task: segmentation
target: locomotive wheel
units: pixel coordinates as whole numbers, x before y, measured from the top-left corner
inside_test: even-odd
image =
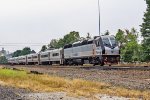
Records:
[[[102,66],[104,66],[104,62],[102,60],[100,64]]]
[[[84,64],[84,60],[82,58],[80,65],[83,66]]]
[[[73,61],[71,60],[69,60],[68,63],[70,66],[73,65]]]
[[[69,65],[68,61],[66,60],[65,60],[63,65],[66,66],[64,65]]]

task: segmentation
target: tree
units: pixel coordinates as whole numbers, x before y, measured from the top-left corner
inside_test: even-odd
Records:
[[[143,21],[144,21],[141,26],[141,32],[143,37],[150,37],[150,0],[145,0],[147,5],[147,8],[145,14],[144,12],[144,16]]]
[[[57,46],[58,40],[54,39],[52,39],[50,43],[49,45],[48,43],[48,47],[51,48],[56,48]]]
[[[118,31],[116,35],[116,40],[119,42],[121,46],[120,45],[121,49],[121,54],[123,61],[128,62],[136,61],[140,59],[140,52],[141,48],[140,50],[141,47],[138,43],[138,39],[137,41],[138,36],[138,32],[133,28],[131,30],[127,30],[123,31],[120,29]]]
[[[147,5],[147,8],[145,13],[144,14],[143,22],[141,26],[141,32],[144,39],[142,43],[143,51],[150,52],[150,0],[145,0]],[[150,58],[149,60],[150,56],[148,53],[145,53],[144,56],[144,60],[146,61],[150,61]]]
[[[91,39],[91,37],[90,33],[87,33],[86,39]]]
[[[22,50],[18,50],[14,52],[12,56],[12,57],[16,57],[21,56],[21,54]]]
[[[57,39],[59,40],[55,39],[52,39],[50,43],[49,45],[48,43],[48,47],[51,48],[60,48],[67,44],[73,43],[79,41],[80,39],[80,37],[79,32],[73,31],[71,32],[63,37],[64,38]]]
[[[58,43],[57,44],[56,48],[60,48],[64,46],[65,45],[64,40],[65,39],[59,39]]]
[[[33,49],[31,52],[32,54],[35,53],[36,53]]]
[[[31,53],[31,49],[28,47],[27,47],[23,48],[23,50],[21,51],[21,55],[26,55]]]
[[[64,44],[68,44],[72,43],[77,42],[80,38],[79,32],[73,31],[63,37]]]
[[[119,43],[121,48],[122,46],[123,48],[123,45],[126,41],[125,36],[125,32],[123,30],[119,29],[118,30],[118,31],[116,35],[116,39]]]
[[[47,46],[45,45],[43,45],[41,49],[42,53],[43,52],[47,50]]]
[[[0,64],[7,64],[8,62],[8,61],[5,56],[1,56],[0,59]]]
[[[142,44],[144,55],[143,53],[144,57],[143,55],[144,61],[149,62],[150,60],[150,54],[147,52],[150,52],[150,38],[143,40],[143,44]]]
[[[17,50],[13,53],[12,57],[16,57],[29,54],[33,53],[37,53],[33,50],[31,51],[32,50],[28,47],[26,47],[21,50]]]
[[[106,32],[105,31],[104,35],[110,35],[110,33],[107,29]]]

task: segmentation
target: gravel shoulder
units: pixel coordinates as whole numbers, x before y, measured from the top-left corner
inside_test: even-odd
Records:
[[[18,89],[10,87],[2,86],[0,86],[0,100],[20,100],[21,99],[22,100],[22,96],[21,98],[20,94],[29,93],[29,91],[22,89]]]
[[[32,93],[26,90],[22,89],[18,89],[10,87],[8,87],[0,86],[0,100],[130,100],[129,98],[119,97],[114,96],[102,95],[95,95],[94,98],[77,97],[75,97],[67,96],[67,93],[62,92],[48,93]]]
[[[56,93],[34,93],[22,95],[25,100],[131,100],[129,98],[119,97],[114,96],[102,95],[95,95],[95,97],[93,98],[77,97],[79,98],[67,96],[67,94],[63,92],[58,92]]]

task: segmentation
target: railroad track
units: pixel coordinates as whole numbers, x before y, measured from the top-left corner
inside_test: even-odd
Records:
[[[126,67],[120,66],[94,66],[92,67],[80,67],[83,69],[87,69],[88,70],[93,69],[106,70],[149,70],[150,72],[150,66],[145,66],[147,67],[141,66],[135,66],[137,67],[129,66],[124,66]]]
[[[58,69],[81,69],[90,70],[94,69],[101,70],[145,70],[150,71],[150,66],[91,66],[93,65],[89,66],[57,66],[43,65],[16,65],[12,66],[5,66],[8,67],[14,68],[18,67],[16,68],[22,67],[33,68],[31,67],[36,68],[40,68],[53,69],[53,68]]]

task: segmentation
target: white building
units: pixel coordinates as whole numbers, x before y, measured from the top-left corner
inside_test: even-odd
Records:
[[[7,52],[3,47],[2,50],[0,52],[0,57],[3,56],[5,56],[7,58],[11,58],[12,56],[13,55],[8,53],[10,52]]]
[[[7,54],[6,49],[5,51],[3,47],[2,50],[0,52],[0,58],[2,56],[6,56]]]

